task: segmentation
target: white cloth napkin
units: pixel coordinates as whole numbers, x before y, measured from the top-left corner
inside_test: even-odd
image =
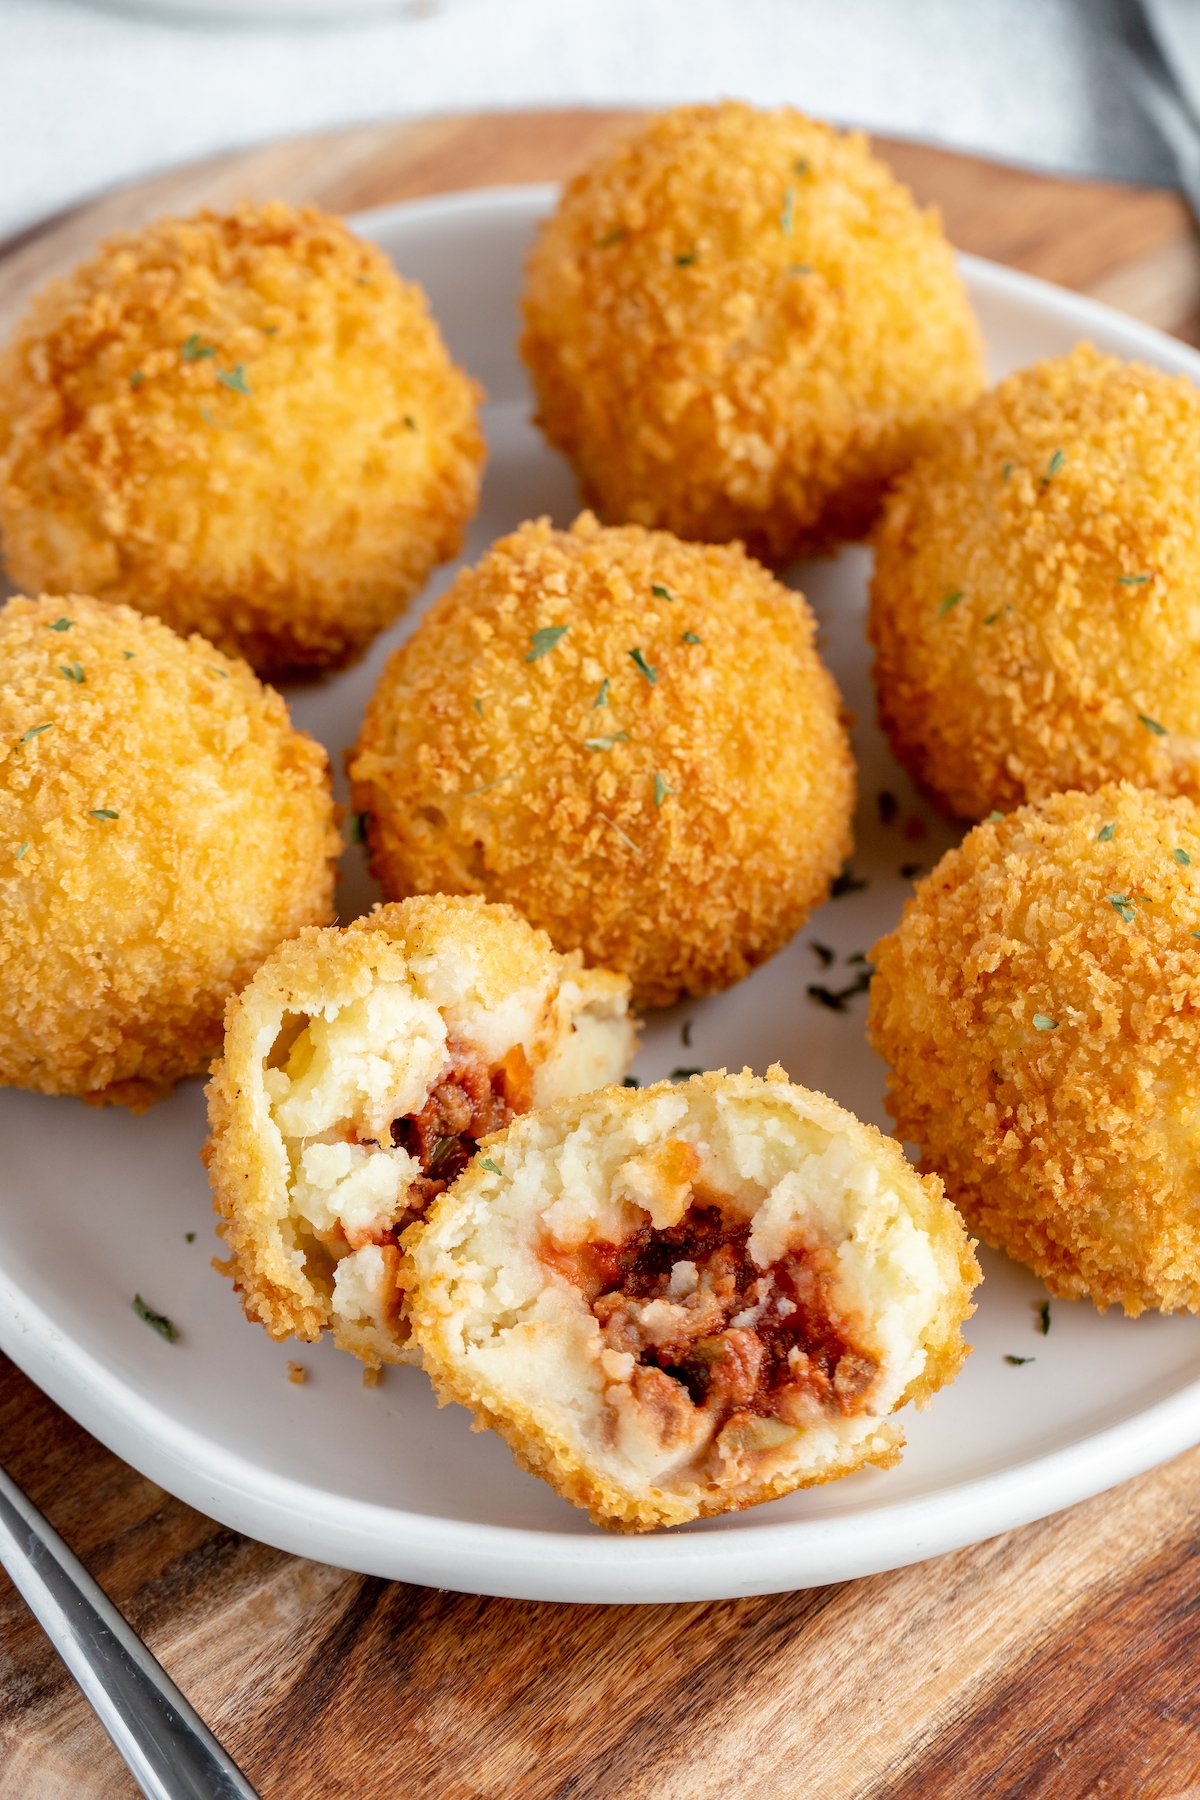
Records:
[[[1120,0],[689,0],[399,0],[390,12],[335,24],[232,23],[222,14],[186,19],[175,13],[111,9],[85,0],[0,0],[0,236],[102,188],[177,162],[281,135],[367,120],[472,108],[669,101],[729,93],[764,103],[788,101],[828,117],[1052,169],[1170,180],[1170,162],[1125,89]]]

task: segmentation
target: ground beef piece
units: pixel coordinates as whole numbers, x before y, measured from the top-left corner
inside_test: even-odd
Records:
[[[407,1222],[422,1215],[432,1200],[455,1180],[473,1157],[480,1139],[506,1126],[514,1114],[528,1110],[532,1100],[532,1076],[523,1048],[516,1045],[493,1070],[474,1052],[452,1041],[448,1046],[449,1066],[431,1087],[424,1106],[417,1112],[392,1122],[392,1143],[405,1149],[420,1163],[422,1174],[410,1189]]]
[[[684,1389],[692,1405],[706,1410],[719,1422],[737,1413],[786,1416],[794,1404],[813,1399],[844,1416],[856,1410],[877,1372],[877,1361],[852,1342],[846,1324],[833,1312],[816,1257],[793,1249],[764,1271],[749,1256],[750,1225],[712,1201],[694,1201],[679,1224],[663,1230],[647,1225],[619,1245],[589,1244],[573,1257],[577,1279],[601,1325],[606,1348],[634,1355],[640,1368],[661,1370]]]

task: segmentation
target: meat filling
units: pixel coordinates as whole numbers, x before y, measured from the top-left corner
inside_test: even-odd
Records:
[[[718,1204],[694,1201],[679,1224],[662,1230],[647,1225],[620,1244],[589,1244],[569,1260],[601,1327],[606,1349],[633,1354],[639,1366],[633,1383],[636,1392],[657,1390],[663,1374],[679,1385],[693,1406],[710,1414],[717,1429],[733,1416],[772,1417],[797,1425],[811,1419],[813,1403],[845,1417],[859,1409],[878,1369],[878,1361],[853,1343],[847,1325],[835,1313],[815,1255],[804,1249],[792,1250],[763,1270],[748,1252],[752,1226],[724,1212]]]
[[[479,1140],[507,1125],[514,1115],[528,1110],[532,1100],[532,1073],[522,1045],[513,1046],[499,1066],[490,1069],[480,1056],[459,1043],[449,1043],[450,1066],[431,1087],[421,1111],[394,1120],[391,1127],[392,1144],[403,1148],[419,1162],[423,1174],[411,1184],[408,1197],[409,1219],[421,1216],[434,1199],[450,1186],[474,1156]]]

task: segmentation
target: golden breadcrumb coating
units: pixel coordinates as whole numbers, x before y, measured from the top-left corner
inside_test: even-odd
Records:
[[[106,242],[88,263],[39,294],[0,362],[0,529],[11,579],[27,587],[84,591],[156,614],[180,631],[197,630],[266,673],[343,663],[395,618],[437,564],[458,553],[464,524],[476,508],[484,448],[477,417],[478,387],[451,362],[420,288],[400,280],[383,253],[319,210],[274,203],[162,221]]]
[[[224,1051],[208,1089],[211,1135],[204,1152],[232,1275],[247,1313],[277,1338],[317,1339],[324,1331],[370,1364],[413,1361],[398,1274],[397,1235],[470,1160],[477,1141],[519,1111],[622,1078],[635,1051],[626,980],[560,954],[511,909],[474,898],[423,896],[380,908],[346,928],[309,929],[279,947],[227,1007]]]
[[[869,1027],[876,1047],[891,1064],[889,1103],[900,1136],[921,1146],[923,1168],[936,1170],[973,1231],[1034,1269],[1054,1294],[1125,1307],[1200,1310],[1200,1244],[1196,1229],[1196,1170],[1200,1152],[1200,812],[1191,800],[1166,798],[1122,782],[1088,795],[1070,791],[975,828],[918,887],[897,929],[874,948]]]
[[[532,376],[542,429],[576,466],[586,501],[611,520],[666,527],[688,538],[742,541],[773,563],[868,529],[889,479],[939,434],[949,416],[976,397],[984,383],[980,336],[936,212],[921,211],[859,134],[844,135],[795,111],[729,104],[683,107],[646,120],[574,179],[539,234],[527,267],[522,350]]]
[[[0,612],[0,1071],[0,1084],[143,1106],[208,1061],[219,1045],[224,1003],[282,938],[330,915],[334,860],[340,848],[325,752],[291,725],[285,704],[239,660],[227,658],[198,635],[186,640],[133,610],[74,595],[11,600]]]
[[[375,873],[389,897],[422,891],[475,892],[512,903],[562,949],[581,948],[589,961],[627,973],[639,1002],[654,1005],[728,986],[781,947],[822,899],[849,849],[855,777],[835,686],[814,649],[814,621],[802,596],[783,587],[737,547],[696,546],[636,527],[603,529],[586,514],[567,532],[531,523],[494,545],[476,568],[462,572],[391,659],[370,704],[350,770]]]
[[[1188,379],[1104,356],[1087,345],[1011,376],[947,429],[940,444],[910,468],[889,500],[877,540],[870,623],[880,720],[898,756],[948,811],[970,819],[1069,787],[1092,789],[1114,778],[1200,798],[1200,617],[1191,601],[1200,573],[1196,494],[1200,484],[1200,390]]]
[[[641,1531],[744,1507],[898,1458],[904,1437],[891,1416],[910,1400],[922,1405],[957,1373],[968,1351],[960,1335],[980,1273],[961,1222],[935,1177],[918,1177],[896,1145],[824,1097],[793,1086],[777,1066],[764,1079],[718,1072],[638,1091],[613,1088],[515,1119],[404,1238],[412,1333],[441,1400],[456,1400],[505,1437],[517,1461],[602,1524]]]

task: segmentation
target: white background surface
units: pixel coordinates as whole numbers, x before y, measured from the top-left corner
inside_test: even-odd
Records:
[[[738,1514],[636,1539],[603,1532],[517,1467],[494,1434],[472,1435],[462,1407],[439,1409],[418,1369],[391,1369],[378,1390],[364,1391],[357,1362],[332,1347],[274,1343],[242,1317],[232,1287],[208,1267],[216,1245],[200,1150],[205,1118],[198,1081],[140,1116],[12,1090],[0,1094],[0,1347],[97,1436],[152,1479],[220,1521],[282,1548],[374,1574],[487,1593],[580,1601],[709,1599],[838,1581],[936,1554],[1054,1511],[1200,1441],[1200,1369],[1195,1318],[1099,1314],[1087,1303],[1053,1302],[1049,1336],[1035,1329],[1041,1284],[1004,1258],[987,1254],[966,1369],[924,1414],[904,1413],[909,1448],[898,1468],[863,1473]],[[786,950],[730,991],[650,1016],[636,1068],[645,1080],[682,1065],[764,1069],[776,1058],[798,1079],[882,1126],[883,1067],[864,1041],[865,997],[834,1014],[807,995],[808,984],[853,982],[854,957],[894,924],[911,886],[901,867],[932,862],[953,838],[916,797],[874,727],[864,622],[868,553],[858,545],[794,572],[818,613],[822,645],[852,715],[859,787],[854,868],[868,885],[825,904]],[[535,433],[514,344],[518,276],[544,190],[509,190],[398,209],[363,222],[428,293],[454,353],[488,388],[489,465],[464,560],[523,518],[546,512],[565,525],[578,506],[569,470]],[[967,258],[968,278],[996,375],[1089,337],[1099,348],[1198,375],[1198,353],[1077,297]],[[387,652],[453,574],[448,568],[359,666],[290,694],[297,721],[327,744],[336,770]],[[338,906],[346,918],[376,897],[357,849],[348,850]],[[180,1341],[166,1345],[131,1310],[135,1291],[178,1324]],[[882,788],[898,797],[899,815],[885,828],[876,802]],[[810,947],[815,938],[838,951],[827,973]],[[302,1388],[285,1379],[290,1356],[311,1371]]]
[[[731,93],[763,103],[790,102],[830,118],[1060,170],[1170,180],[1170,164],[1128,87],[1130,0],[398,0],[381,13],[329,25],[233,22],[221,13],[238,1],[193,0],[189,16],[76,0],[0,0],[0,236],[100,188],[224,148],[338,124],[467,108],[669,101]],[[258,0],[260,15],[288,0]]]

